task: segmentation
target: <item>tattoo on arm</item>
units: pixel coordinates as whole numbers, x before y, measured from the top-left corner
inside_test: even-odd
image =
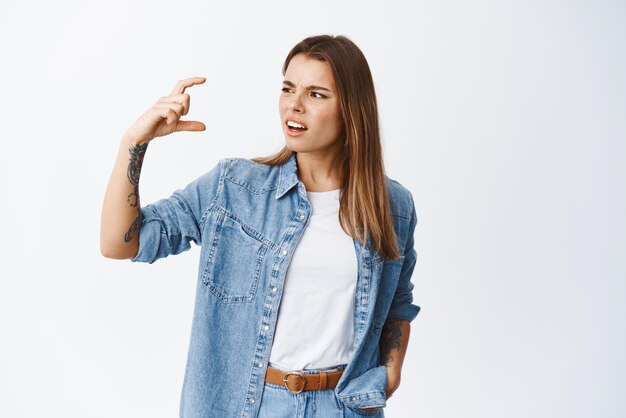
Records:
[[[137,216],[124,236],[125,242],[130,242],[140,228],[142,220],[141,216],[141,212],[139,204],[139,179],[144,157],[148,144],[147,142],[139,145],[134,145],[129,149],[130,157],[130,161],[127,172],[127,176],[134,189],[127,197],[127,201],[131,207],[137,208]]]
[[[130,242],[133,238],[136,232],[139,231],[141,224],[142,220],[141,215],[139,209],[138,211],[138,215],[133,222],[129,229],[124,236],[125,242]]]
[[[399,350],[401,345],[402,329],[401,325],[402,319],[397,318],[387,319],[384,325],[380,341],[381,349],[381,360],[383,364],[389,363],[392,359],[389,353],[393,350]]]

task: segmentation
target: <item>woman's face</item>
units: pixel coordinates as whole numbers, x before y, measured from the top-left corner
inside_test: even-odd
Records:
[[[323,157],[338,152],[341,147],[342,121],[338,95],[335,90],[334,79],[329,65],[325,62],[306,57],[302,54],[297,54],[291,60],[286,71],[279,101],[279,110],[287,147],[293,151],[302,153],[311,152],[318,154]],[[288,126],[295,124],[295,127]]]

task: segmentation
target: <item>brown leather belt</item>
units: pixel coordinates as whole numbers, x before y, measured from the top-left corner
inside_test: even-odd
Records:
[[[280,385],[284,385],[291,393],[299,393],[305,390],[322,390],[335,387],[343,373],[344,369],[330,372],[323,371],[318,373],[303,373],[299,371],[285,372],[268,366],[265,377],[265,382]]]

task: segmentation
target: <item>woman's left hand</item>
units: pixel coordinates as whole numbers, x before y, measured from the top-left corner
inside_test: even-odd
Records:
[[[400,371],[392,367],[387,367],[387,372],[386,399],[389,399],[395,391],[400,386],[401,375]],[[374,412],[380,408],[373,407],[375,408],[358,408],[361,410],[367,412]]]

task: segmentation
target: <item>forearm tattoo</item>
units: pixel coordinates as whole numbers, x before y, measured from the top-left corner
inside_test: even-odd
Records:
[[[140,228],[142,220],[141,215],[141,209],[139,203],[139,179],[144,157],[148,144],[147,142],[139,145],[134,145],[129,149],[130,157],[130,161],[127,172],[127,176],[130,183],[134,186],[134,190],[127,196],[127,201],[131,207],[135,207],[137,210],[137,216],[124,236],[125,242],[130,242]]]
[[[402,319],[394,318],[386,320],[382,330],[380,342],[381,354],[381,363],[386,364],[392,361],[390,354],[391,350],[399,350],[401,345],[402,333]]]

